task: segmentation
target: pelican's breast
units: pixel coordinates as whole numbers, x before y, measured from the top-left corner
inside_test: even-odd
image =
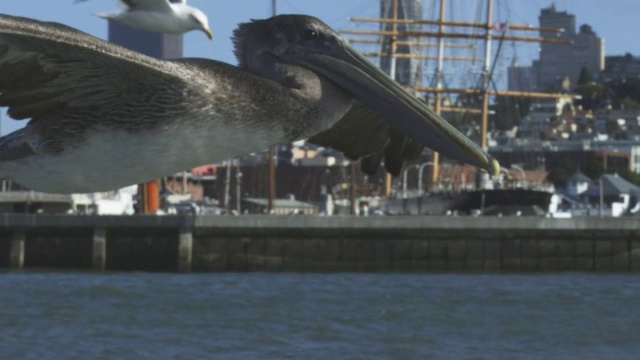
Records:
[[[175,120],[162,127],[133,132],[120,129],[94,129],[86,133],[79,144],[66,144],[65,150],[59,153],[39,152],[17,160],[1,162],[0,172],[18,183],[44,191],[71,193],[93,192],[99,190],[110,190],[138,182],[142,179],[151,180],[208,163],[213,163],[235,156],[263,150],[285,135],[276,128],[268,128],[256,126],[231,126],[228,120],[218,121],[214,118],[205,119]]]

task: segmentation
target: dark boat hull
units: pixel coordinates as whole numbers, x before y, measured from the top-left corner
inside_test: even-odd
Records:
[[[521,189],[495,189],[493,190],[480,190],[449,194],[435,193],[426,195],[421,198],[417,197],[390,200],[387,206],[387,212],[392,214],[437,215],[455,214],[464,215],[475,215],[479,214],[501,216],[543,216],[547,213],[551,201],[552,193],[545,191]]]

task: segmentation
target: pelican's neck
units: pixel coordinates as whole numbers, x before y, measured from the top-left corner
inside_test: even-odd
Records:
[[[305,100],[320,113],[326,120],[326,124],[332,124],[341,119],[351,107],[353,102],[353,97],[348,93],[337,85],[332,81],[308,69],[299,66],[283,63],[267,52],[260,54],[256,54],[247,64],[247,70],[261,77],[269,79],[282,85],[296,95]]]

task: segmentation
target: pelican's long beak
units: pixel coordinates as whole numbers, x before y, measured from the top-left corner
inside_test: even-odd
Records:
[[[329,53],[302,48],[296,48],[293,55],[283,60],[311,69],[333,81],[381,116],[405,135],[416,140],[448,157],[485,169],[492,175],[498,175],[500,167],[498,161],[461,133],[445,120],[429,109],[424,102],[420,101],[361,55],[344,39]]]
[[[202,30],[207,36],[211,41],[213,39],[213,35],[212,31],[208,28],[203,28]]]

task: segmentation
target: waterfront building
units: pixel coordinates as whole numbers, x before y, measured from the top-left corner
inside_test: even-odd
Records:
[[[590,186],[593,181],[579,170],[567,179],[566,189],[566,194],[575,198],[579,198],[588,192]]]
[[[516,163],[526,169],[544,169],[549,172],[553,172],[558,168],[566,167],[568,163],[580,169],[585,169],[590,164],[596,162],[602,165],[606,172],[622,172],[630,170],[639,165],[631,154],[640,154],[640,144],[635,141],[624,141],[570,140],[550,141],[527,139],[516,139],[512,144],[493,147],[490,152],[500,162],[501,166],[507,168]]]
[[[574,87],[583,67],[595,75],[604,70],[605,62],[604,39],[599,37],[589,24],[583,24],[577,30],[575,15],[565,11],[558,11],[554,3],[547,8],[542,9],[539,18],[539,27],[551,27],[564,29],[559,33],[540,31],[540,37],[566,40],[570,44],[540,43],[540,57],[530,66],[521,67],[516,64],[509,69],[509,90],[528,91],[532,90],[541,91],[565,91]],[[535,74],[535,86],[531,86],[531,80]],[[523,77],[530,81],[520,81]]]
[[[619,81],[621,82],[629,80],[640,80],[640,57],[634,56],[628,53],[621,56],[606,56],[606,65],[605,70],[602,75],[602,79],[605,81]]]
[[[286,199],[274,199],[273,210],[272,214],[277,215],[318,215],[318,208],[316,205],[296,200],[293,196]],[[244,209],[251,214],[263,214],[267,213],[268,205],[268,199],[264,198],[244,198]]]
[[[623,215],[636,214],[640,209],[640,204],[637,202],[640,194],[640,188],[621,177],[616,173],[611,174],[604,174],[591,184],[590,191],[590,203],[602,209],[602,216],[609,216],[618,217]]]
[[[395,67],[390,56],[383,56],[380,60],[380,68],[388,74],[395,72],[395,80],[404,85],[409,85],[413,87],[421,85],[422,71],[422,59],[416,58],[399,58],[395,59]],[[422,0],[397,0],[398,8],[397,13],[398,19],[422,19]],[[393,18],[393,0],[381,0],[380,18]],[[396,54],[419,54],[422,50],[416,45],[397,45],[396,50]],[[398,24],[396,29],[400,32],[417,31],[421,31],[421,26],[418,24]],[[391,37],[387,36],[382,38],[382,49],[381,53],[386,54],[391,53]],[[381,23],[381,31],[393,31],[393,23]],[[397,37],[397,41],[407,41],[411,40],[418,42],[419,38]]]
[[[508,89],[512,90],[523,91],[537,91],[537,73],[536,69],[532,66],[520,66],[516,60],[514,60],[511,65],[508,69]]]
[[[565,113],[574,111],[572,100],[568,98],[559,98],[557,99],[538,99],[531,104],[529,113],[525,117],[520,120],[518,127],[518,137],[523,138],[532,138],[539,139],[543,133],[552,131],[552,120],[560,118]]]

